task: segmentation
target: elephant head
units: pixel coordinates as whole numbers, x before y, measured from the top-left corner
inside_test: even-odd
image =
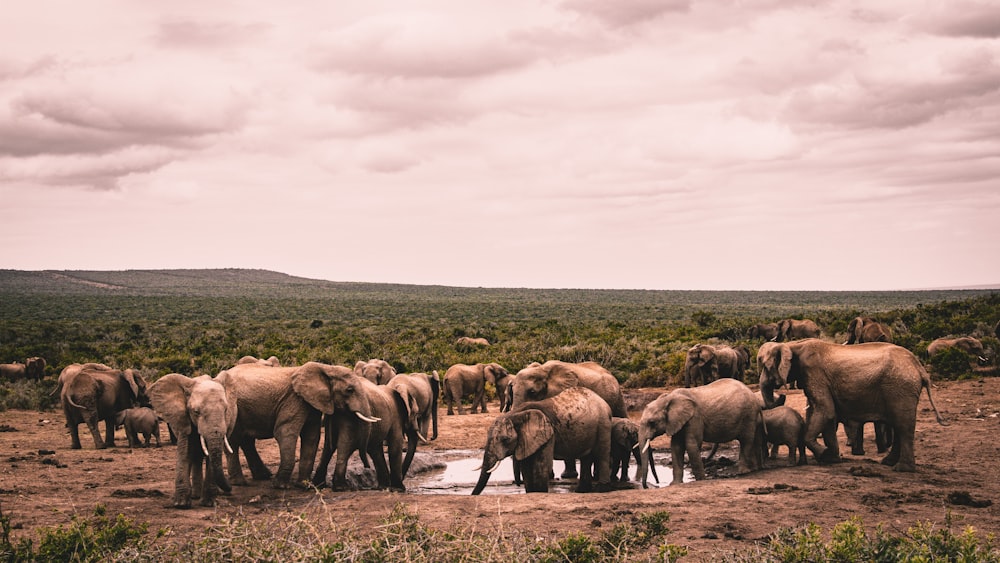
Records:
[[[791,372],[793,353],[787,344],[769,342],[762,345],[758,351],[757,359],[761,370],[759,384],[761,395],[764,401],[764,408],[769,409],[784,403],[782,398],[778,403],[773,393],[788,383]]]
[[[651,440],[663,435],[672,436],[680,431],[698,412],[696,404],[690,396],[680,393],[670,393],[662,395],[646,406],[639,422],[637,440],[640,450],[639,472],[643,488],[647,487],[647,477],[652,457],[650,451]]]
[[[513,404],[518,405],[524,402],[541,400],[558,394],[572,387],[577,387],[580,383],[580,377],[572,364],[554,361],[550,361],[543,364],[534,363],[523,369],[516,374],[513,385]]]
[[[715,349],[711,346],[701,344],[697,344],[688,349],[684,370],[685,385],[689,387],[697,385],[699,381],[703,384],[716,380],[719,376],[719,369]]]
[[[954,346],[962,350],[966,353],[972,356],[976,356],[980,361],[984,362],[988,361],[985,355],[984,347],[979,339],[967,336],[958,338],[954,341]]]
[[[367,361],[359,361],[355,364],[354,369],[355,374],[377,384],[385,384],[396,375],[396,370],[386,361],[379,359],[371,359]]]
[[[193,378],[178,374],[166,374],[149,387],[149,397],[154,409],[170,426],[178,438],[178,471],[174,501],[174,507],[189,507],[192,496],[201,496],[203,505],[212,505],[217,486],[227,492],[232,490],[224,472],[223,455],[233,453],[227,437],[236,424],[237,404],[232,383],[227,372],[223,371],[214,379],[206,375]],[[191,475],[196,471],[195,484],[201,482],[200,473],[203,456],[207,459],[210,473],[207,477],[204,492],[191,490]]]
[[[40,357],[30,357],[26,359],[25,368],[25,376],[29,379],[40,380],[44,377],[45,369],[47,364],[45,359]]]
[[[534,457],[533,462],[522,465],[523,473],[527,492],[547,492],[547,484],[551,467],[554,430],[543,412],[534,408],[499,416],[489,428],[479,478],[471,494],[478,495],[483,491],[491,475],[505,458],[511,456],[518,462],[524,462]]]

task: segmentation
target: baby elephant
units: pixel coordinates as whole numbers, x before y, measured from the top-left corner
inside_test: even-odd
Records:
[[[130,448],[142,447],[139,441],[139,434],[143,435],[146,448],[150,446],[151,436],[155,436],[156,446],[160,447],[159,419],[154,411],[148,407],[138,407],[119,411],[116,416],[116,428],[124,426]]]
[[[783,445],[788,447],[788,465],[796,465],[796,450],[798,450],[798,466],[807,464],[804,440],[805,422],[802,416],[793,408],[786,406],[778,406],[771,409],[763,410],[763,415],[765,430],[765,441],[763,447],[766,456],[768,444],[773,444],[770,457],[776,459],[779,446]]]

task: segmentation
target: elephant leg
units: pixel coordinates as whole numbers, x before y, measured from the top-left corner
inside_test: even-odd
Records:
[[[96,418],[96,415],[86,417],[86,423],[95,443],[95,449],[103,449],[107,447],[105,441],[100,437],[99,422]]]
[[[261,458],[256,448],[256,441],[254,438],[246,437],[242,445],[242,450],[253,479],[257,481],[265,481],[270,480],[273,476],[272,472],[267,467]]]
[[[82,445],[80,441],[79,430],[78,423],[69,423],[68,426],[70,432],[71,438],[71,449],[82,449]]]
[[[875,429],[877,452],[882,454],[887,452],[892,441],[892,428],[885,422],[881,421],[877,421],[874,423]]]
[[[670,485],[683,483],[683,463],[685,451],[685,446],[683,437],[680,433],[671,437],[671,442],[670,446],[672,458],[671,462],[673,473],[673,480]],[[697,456],[700,461],[700,452]]]
[[[584,493],[593,491],[593,472],[596,468],[592,456],[588,456],[580,459],[580,466],[579,481],[575,492]]]
[[[406,433],[407,446],[406,449],[406,453],[402,463],[401,473],[404,478],[412,462],[417,447],[417,443],[419,439],[416,434],[415,430],[411,430]]]
[[[312,484],[317,487],[322,487],[326,485],[329,463],[335,449],[335,441],[331,435],[331,427],[327,426],[324,432],[324,444],[320,458],[313,475],[312,480]]]
[[[566,479],[575,478],[579,477],[581,475],[577,472],[576,465],[576,459],[566,459],[564,462],[564,470],[560,476],[560,478]]]
[[[860,456],[865,455],[865,452],[863,444],[864,440],[864,423],[845,422],[845,432],[850,439],[848,445],[852,446],[852,455]]]
[[[285,489],[290,487],[291,477],[295,462],[295,455],[299,432],[297,431],[289,437],[290,431],[280,433],[276,433],[275,437],[278,442],[279,450],[279,466],[278,471],[272,482],[273,487],[279,489]]]
[[[188,437],[187,449],[189,461],[189,470],[191,481],[191,498],[196,499],[201,499],[204,487],[203,474],[204,460],[205,456],[201,448],[199,435],[193,434]]]
[[[405,486],[403,483],[402,460],[403,456],[402,435],[397,438],[390,437],[388,441],[388,468],[389,486],[390,490],[401,492],[405,491]],[[416,440],[414,440],[414,449],[415,445]]]
[[[175,474],[175,489],[173,501],[174,508],[189,508],[191,504],[192,491],[191,490],[191,466],[189,457],[188,444],[189,436],[180,437],[176,453]]]
[[[913,472],[916,470],[914,454],[914,442],[916,421],[914,419],[907,424],[897,425],[893,425],[893,444],[887,457],[882,460],[882,464],[891,465],[894,471],[905,472]]]
[[[298,479],[296,485],[303,486],[310,482],[317,452],[321,433],[321,413],[315,413],[315,416],[311,415],[304,426],[300,434],[300,449]]]
[[[115,417],[113,413],[110,417],[104,419],[105,425],[105,444],[107,448],[115,447],[114,434],[115,436]]]
[[[522,477],[521,462],[517,460],[512,458],[513,472],[513,485],[520,485],[524,484]]]
[[[839,461],[839,451],[835,435],[837,420],[834,415],[835,411],[831,400],[826,397],[818,397],[806,408],[806,421],[805,444],[819,462],[828,462]],[[818,438],[823,433],[825,446],[819,443]],[[835,440],[830,441],[828,436],[833,436]]]
[[[373,440],[369,443],[367,450],[369,456],[372,460],[376,472],[377,484],[379,489],[384,489],[389,488],[390,484],[389,472],[387,463],[381,440],[377,441]]]

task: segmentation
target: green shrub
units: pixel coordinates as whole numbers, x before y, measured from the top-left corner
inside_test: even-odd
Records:
[[[42,529],[37,544],[31,539],[21,539],[16,544],[11,541],[10,534],[11,527],[9,518],[0,514],[0,560],[13,561],[49,561],[84,562],[109,560],[127,548],[136,553],[142,552],[148,545],[145,539],[148,531],[148,524],[139,524],[119,513],[113,520],[107,516],[103,505],[97,505],[91,518],[73,517],[69,525]]]
[[[960,349],[952,347],[943,350],[929,359],[928,363],[933,373],[937,379],[960,379],[964,376],[971,373],[971,365],[972,357]]]

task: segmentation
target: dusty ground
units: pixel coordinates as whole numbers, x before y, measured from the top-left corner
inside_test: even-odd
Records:
[[[401,502],[424,523],[439,529],[525,530],[539,537],[563,537],[567,532],[594,531],[614,524],[614,513],[670,511],[669,541],[690,548],[689,560],[701,560],[752,544],[780,527],[816,522],[826,529],[856,514],[871,528],[880,523],[899,534],[919,520],[942,524],[949,510],[961,526],[971,525],[983,532],[1000,532],[1000,480],[997,475],[1000,452],[1000,378],[936,383],[933,391],[937,405],[951,425],[943,428],[936,423],[924,394],[918,408],[916,473],[898,474],[877,463],[871,425],[866,430],[866,457],[852,457],[841,436],[844,463],[826,466],[784,467],[785,460],[769,461],[766,470],[739,477],[727,477],[724,470],[718,478],[657,489],[633,489],[600,494],[517,494],[472,496],[364,491],[341,493],[273,489],[266,482],[235,489],[214,508],[171,509],[175,450],[165,438],[163,448],[128,450],[123,432],[119,429],[116,449],[94,450],[88,436],[83,450],[70,450],[62,412],[7,411],[0,416],[0,509],[13,520],[15,538],[34,532],[38,527],[65,524],[73,514],[90,515],[97,504],[171,530],[169,540],[196,537],[197,532],[222,516],[240,511],[252,518],[270,517],[283,510],[298,510],[323,504],[339,524],[364,526],[379,521]],[[419,452],[480,448],[498,406],[493,403],[489,414],[446,416],[442,407],[439,439]],[[273,440],[260,445],[265,460],[275,467],[277,460]],[[801,392],[791,391],[789,405],[804,409]],[[667,456],[665,438],[655,441],[658,459]],[[721,451],[724,456],[735,457],[735,448]],[[643,403],[633,391],[632,405]]]

